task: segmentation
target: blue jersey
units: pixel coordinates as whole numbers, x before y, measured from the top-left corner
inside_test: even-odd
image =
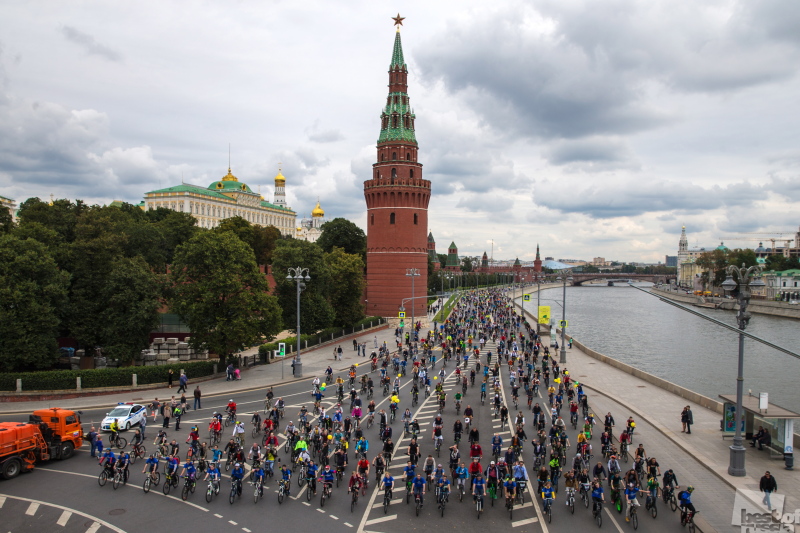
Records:
[[[209,467],[207,471],[207,474],[213,479],[219,479],[220,477],[220,471],[215,468]]]
[[[473,482],[473,489],[475,494],[478,495],[482,495],[484,494],[485,484],[485,480],[482,478],[476,478]]]
[[[413,478],[415,479],[411,482],[413,487],[415,492],[421,492],[424,486],[425,488],[426,484],[426,481],[421,477]]]
[[[156,469],[160,460],[156,457],[151,457],[153,458],[148,458],[145,462],[145,464],[150,466],[149,467],[150,471],[152,471]]]
[[[223,451],[218,449],[214,449],[213,451],[212,449],[212,458],[213,462],[219,462],[223,454]]]
[[[542,490],[543,498],[546,499],[552,499],[554,496],[554,489],[551,487],[543,487]]]
[[[196,471],[196,469],[193,463],[187,463],[183,465],[183,467],[188,475],[193,476],[195,475]]]
[[[280,471],[283,480],[290,480],[291,478],[292,472],[290,469],[286,468],[282,468]]]
[[[604,495],[604,490],[601,485],[597,487],[595,487],[592,491],[592,497],[598,499],[602,499],[603,493]]]
[[[233,479],[239,480],[243,479],[244,473],[244,471],[242,467],[238,467],[240,468],[235,468],[232,470],[231,477]]]
[[[383,483],[385,488],[391,487],[395,479],[391,476],[389,476],[387,477],[382,478]]]
[[[309,465],[307,468],[307,477],[312,478],[316,477],[319,467],[315,464],[313,465]]]
[[[504,486],[507,491],[511,491],[516,490],[517,484],[515,481],[511,480],[512,481],[505,481]]]
[[[403,472],[406,476],[407,479],[411,478],[415,476],[415,465],[411,464],[413,465],[404,467]]]
[[[468,470],[464,467],[459,467],[455,469],[455,473],[458,478],[461,479],[467,479],[468,475]]]
[[[323,480],[327,482],[331,482],[334,481],[335,477],[335,470],[331,469],[329,470],[325,470],[322,472],[322,476]]]

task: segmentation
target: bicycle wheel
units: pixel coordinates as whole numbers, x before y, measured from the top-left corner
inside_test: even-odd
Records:
[[[551,523],[552,521],[552,504],[547,506],[547,519],[548,523]]]
[[[597,524],[598,528],[602,526],[602,510],[595,515],[595,521]]]
[[[144,480],[143,485],[143,490],[146,495],[150,490],[151,484],[151,480],[149,476]]]
[[[688,523],[688,529],[689,533],[695,533],[695,526],[693,520]]]
[[[160,478],[161,476],[159,472],[157,470],[153,475],[155,478],[152,482],[153,485],[158,486],[160,483]]]
[[[322,507],[324,507],[326,496],[326,491],[324,488],[321,496],[320,505]]]
[[[351,514],[354,510],[357,499],[357,495],[355,492],[353,496],[351,499]]]
[[[631,520],[634,530],[638,530],[638,515],[635,511],[631,513]]]
[[[297,482],[299,487],[302,487],[306,481],[306,477],[305,472],[301,471],[298,476]]]
[[[650,509],[650,513],[653,519],[655,519],[656,518],[658,513],[657,510],[655,503],[653,503]]]
[[[420,508],[421,508],[421,504],[419,499],[416,500],[415,510],[416,516],[419,516]]]
[[[108,477],[107,473],[104,469],[99,475],[98,480],[98,482],[100,486],[104,486],[106,484]]]
[[[383,506],[384,514],[388,514],[388,509],[390,504],[388,496],[385,496],[384,499]]]
[[[581,495],[583,502],[586,508],[590,507],[589,506],[589,500],[588,495],[586,491],[584,491]]]
[[[185,501],[188,497],[189,491],[189,485],[185,484],[182,489],[181,494],[181,499]]]
[[[259,499],[260,496],[259,487],[257,483],[254,488],[254,503],[257,503]]]
[[[213,497],[214,492],[213,485],[209,483],[205,497],[207,503],[210,503]]]
[[[235,485],[233,485],[229,496],[229,502],[231,505],[235,502],[236,496],[236,489]]]
[[[116,441],[116,445],[118,449],[124,449],[127,445],[128,443],[126,439],[122,437],[118,437]]]
[[[252,438],[254,438],[255,439],[258,434],[258,429],[255,427],[254,427],[251,432]]]
[[[678,507],[676,498],[674,493],[670,499],[669,504],[672,511],[675,512],[677,508]]]
[[[441,517],[444,517],[445,506],[445,502],[443,500],[440,505],[441,515]]]
[[[116,472],[113,477],[112,484],[114,490],[118,490],[117,489],[121,483],[121,474],[118,472]]]
[[[306,494],[307,501],[310,501],[312,496],[311,484],[310,486],[310,483],[307,489]]]
[[[285,494],[284,490],[283,485],[281,485],[278,491],[278,500],[279,504],[282,504]]]
[[[167,477],[162,488],[162,491],[164,495],[168,495],[170,491],[172,486],[171,479]]]

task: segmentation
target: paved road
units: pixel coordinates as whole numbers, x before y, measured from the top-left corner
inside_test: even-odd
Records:
[[[248,484],[241,500],[232,505],[227,502],[226,482],[219,497],[206,505],[202,484],[186,503],[172,494],[166,497],[158,490],[143,494],[141,466],[133,465],[130,483],[114,491],[110,484],[100,488],[96,480],[100,469],[84,447],[70,461],[49,463],[12,481],[0,482],[0,493],[8,495],[1,510],[4,517],[8,516],[10,531],[34,531],[44,525],[49,532],[57,524],[66,531],[107,531],[115,527],[128,532],[151,531],[168,516],[171,523],[180,523],[190,528],[206,528],[210,525],[222,531],[254,531],[278,517],[307,522],[310,527],[340,531],[407,532],[409,528],[437,526],[474,531],[497,527],[539,531],[563,531],[575,527],[594,527],[589,510],[577,506],[573,517],[561,498],[557,498],[552,523],[543,523],[540,502],[531,502],[529,493],[523,506],[517,506],[511,518],[499,500],[494,507],[488,505],[479,521],[470,498],[460,502],[453,497],[442,518],[430,497],[419,517],[415,516],[414,506],[405,504],[401,490],[395,490],[395,498],[386,514],[382,507],[382,494],[373,488],[358,503],[354,513],[350,511],[350,501],[344,487],[335,489],[332,499],[321,509],[318,497],[306,502],[305,492],[297,493],[297,483],[293,484],[293,497],[278,505],[274,482],[268,484],[264,499],[254,505]],[[682,483],[691,482],[702,489],[696,499],[699,508],[705,509],[703,492],[731,492],[679,450],[670,448],[648,424],[639,422],[636,441],[644,441],[650,454],[658,456],[662,465],[675,468]],[[500,430],[498,422],[492,418],[489,405],[480,407],[478,386],[468,390],[465,402],[474,408],[482,445],[488,455],[491,433]],[[184,442],[193,422],[205,428],[212,411],[223,409],[227,398],[220,397],[206,403],[205,409],[187,412],[180,432],[169,429],[169,437]],[[287,415],[294,415],[301,404],[310,404],[310,382],[292,383],[275,388],[276,394],[284,397],[288,405]],[[429,427],[437,407],[432,399],[421,402],[412,412],[422,423],[426,438],[421,442],[423,457],[434,451]],[[645,531],[670,531],[679,529],[678,516],[660,507],[660,516],[656,521],[642,513],[640,528]],[[253,391],[233,395],[243,415],[263,406],[263,391]],[[611,401],[597,397],[590,399],[598,417],[610,410],[620,422],[628,415]],[[409,439],[402,438],[390,470],[398,479],[405,463],[404,451]],[[451,400],[444,413],[445,447],[452,444],[451,427],[456,415]],[[620,531],[631,526],[608,508],[603,528]],[[400,412],[411,405],[408,378],[402,380]],[[84,411],[83,419],[86,424],[97,423],[106,410]],[[450,362],[445,387],[451,398],[455,388],[454,365]],[[367,432],[373,452],[378,447],[377,426]],[[501,371],[504,396],[510,401],[506,368]],[[147,429],[148,444],[152,443],[157,427],[151,424]],[[386,399],[377,394],[378,408],[388,408]],[[394,425],[396,441],[403,428],[399,420]],[[530,450],[528,445],[524,455],[531,469]],[[568,433],[573,446],[576,435],[570,426]],[[442,453],[441,462],[447,467],[446,448]],[[506,441],[511,436],[507,429],[501,433]],[[526,412],[526,426],[530,429],[531,417]],[[467,445],[462,445],[462,455],[467,456]]]

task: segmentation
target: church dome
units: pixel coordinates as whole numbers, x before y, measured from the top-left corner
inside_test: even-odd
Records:
[[[312,217],[324,217],[324,211],[321,207],[319,201],[318,201],[315,207],[312,211]]]
[[[275,179],[276,186],[285,184],[285,178],[282,174],[280,170],[276,176]]]
[[[724,245],[724,242],[721,242],[719,246],[715,249],[717,250],[724,251],[729,251],[729,248]]]

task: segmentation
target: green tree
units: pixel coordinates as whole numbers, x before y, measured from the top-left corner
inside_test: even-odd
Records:
[[[0,206],[0,234],[5,234],[10,233],[14,226],[13,221],[12,214],[9,208],[4,206]]]
[[[149,333],[159,324],[158,310],[161,306],[162,282],[159,275],[153,273],[147,262],[142,257],[126,258],[122,257],[115,260],[103,288],[104,316],[102,332],[102,344],[105,355],[128,363],[142,350],[149,346]]]
[[[466,256],[461,259],[461,270],[464,272],[472,272],[473,270],[473,263],[471,258]]]
[[[230,231],[246,244],[252,248],[253,246],[254,238],[253,225],[248,221],[242,217],[238,216],[234,216],[223,220],[220,223],[213,231]]]
[[[727,277],[726,269],[729,264],[728,251],[717,249],[701,254],[696,259],[696,264],[700,266],[704,271],[701,275],[702,282],[705,287],[710,288],[721,285]]]
[[[446,266],[447,260],[447,254],[436,253],[440,264],[440,268],[444,268]]]
[[[254,226],[254,235],[253,248],[256,258],[257,264],[271,265],[274,251],[277,243],[282,237],[279,229],[271,225],[269,226]]]
[[[766,257],[765,262],[765,269],[773,271],[783,271],[793,269],[800,269],[800,259],[796,257],[791,257],[789,258],[785,257],[781,254],[773,254]]]
[[[276,298],[270,294],[265,276],[259,271],[251,248],[230,232],[212,232],[200,232],[187,242],[177,248],[170,275],[170,281],[174,287],[170,306],[189,327],[192,333],[190,344],[197,349],[206,348],[212,352],[221,355],[229,354],[261,341],[263,337],[272,338],[282,329],[281,311]]]
[[[334,247],[342,248],[346,253],[360,255],[364,260],[366,256],[366,236],[363,230],[349,220],[342,218],[336,218],[321,225],[322,233],[316,243],[324,252],[329,253],[333,251]]]
[[[6,372],[33,369],[45,369],[51,367],[58,359],[56,339],[58,335],[61,315],[66,302],[69,274],[59,269],[46,245],[33,239],[20,239],[13,235],[0,235],[0,370]]]
[[[88,208],[80,199],[74,203],[65,199],[54,200],[51,206],[37,198],[29,198],[20,205],[18,216],[20,221],[20,225],[24,225],[29,222],[38,222],[60,234],[64,242],[72,242],[75,238],[75,231],[79,218]]]
[[[335,247],[331,253],[324,254],[324,260],[330,275],[330,287],[329,298],[335,313],[333,325],[340,327],[349,327],[364,318],[364,308],[363,299],[365,286],[364,271],[364,262],[358,254],[347,254],[341,248]]]
[[[283,313],[284,323],[288,329],[296,330],[297,308],[296,280],[286,278],[290,267],[308,268],[311,280],[305,283],[306,288],[301,294],[300,304],[301,332],[312,333],[331,326],[335,318],[335,313],[329,299],[331,282],[331,278],[320,247],[315,243],[299,240],[290,239],[278,241],[273,255],[272,272],[277,285],[276,291]]]

